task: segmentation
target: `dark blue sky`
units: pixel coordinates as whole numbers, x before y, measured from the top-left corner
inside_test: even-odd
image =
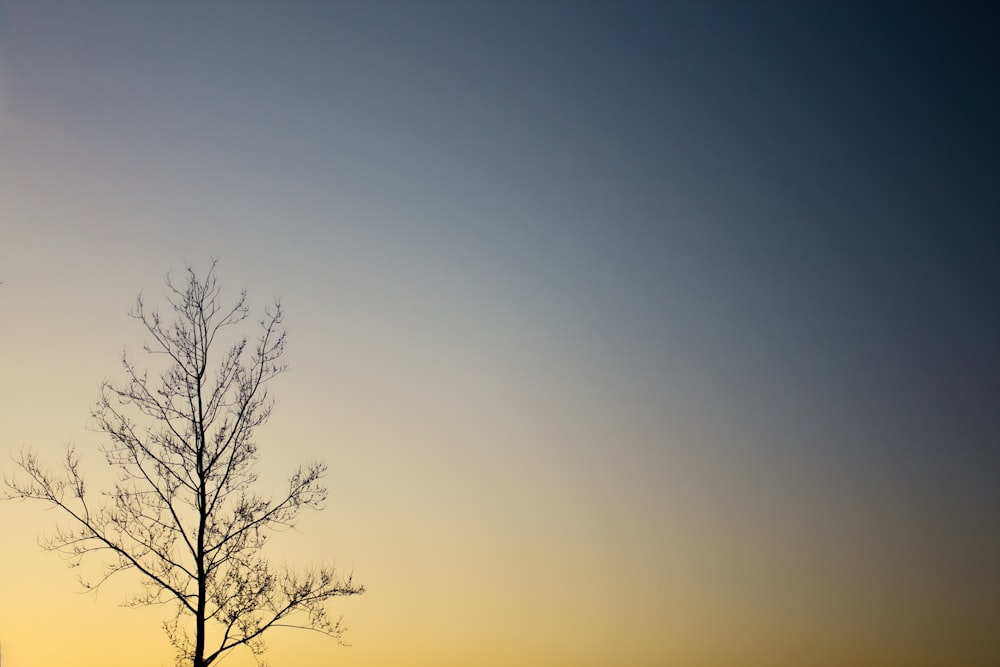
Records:
[[[342,529],[392,601],[360,614],[357,664],[402,664],[363,632],[402,636],[419,595],[392,554],[407,540],[398,524],[440,526],[440,540],[414,552],[417,563],[444,576],[441,543],[492,572],[503,568],[487,534],[543,557],[547,567],[510,570],[532,584],[542,629],[552,600],[576,610],[573,576],[606,567],[626,573],[610,635],[635,654],[615,654],[582,615],[521,645],[496,640],[485,620],[468,635],[511,648],[497,659],[513,665],[537,647],[538,663],[649,664],[824,664],[906,663],[995,664],[1000,588],[1000,173],[1000,12],[996,4],[964,2],[300,2],[201,3],[0,1],[0,275],[11,321],[23,322],[10,350],[33,349],[47,367],[24,368],[7,422],[15,435],[35,428],[28,387],[50,372],[70,379],[51,411],[73,420],[127,338],[123,311],[138,288],[153,290],[162,271],[219,256],[223,278],[286,298],[296,371],[282,397],[294,442],[310,442],[318,413],[334,423],[330,453],[360,471],[342,487],[361,518]],[[411,664],[486,664],[426,639]],[[85,314],[73,351],[36,333],[60,331],[63,313]],[[592,535],[610,535],[592,562],[563,567],[592,546]],[[472,572],[452,588],[459,608],[480,581]],[[870,654],[825,653],[834,636]],[[801,643],[784,655],[775,649],[793,625]],[[715,638],[735,626],[748,628],[724,651]],[[685,639],[660,630],[672,625],[693,628]],[[493,582],[500,599],[517,586]],[[831,599],[804,617],[801,606]],[[761,587],[774,604],[760,612]]]

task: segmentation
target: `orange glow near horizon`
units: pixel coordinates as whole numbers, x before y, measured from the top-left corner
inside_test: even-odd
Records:
[[[142,328],[126,314],[140,290],[146,303],[163,307],[163,275],[217,261],[225,300],[246,289],[255,314],[278,297],[286,317],[289,369],[269,386],[277,407],[257,436],[262,488],[280,485],[300,462],[328,462],[328,504],[268,543],[274,561],[350,570],[368,592],[330,606],[349,628],[346,648],[314,632],[276,631],[266,637],[270,665],[304,667],[993,667],[1000,665],[1000,230],[997,203],[1000,97],[995,11],[978,3],[482,2],[152,2],[0,1],[0,474],[13,475],[16,453],[28,447],[53,466],[72,441],[96,491],[109,476],[88,418],[101,379],[120,381],[123,347],[144,366]],[[73,569],[37,545],[63,518],[31,503],[0,501],[0,638],[4,667],[169,667],[175,659],[161,626],[170,608],[121,608],[136,582],[119,576],[96,594],[82,594]],[[252,667],[252,655],[236,651],[217,665]]]

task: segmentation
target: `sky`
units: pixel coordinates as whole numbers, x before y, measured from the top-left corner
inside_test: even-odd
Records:
[[[1000,121],[1000,12],[986,3],[716,2],[92,2],[0,0],[0,468],[8,474],[23,447],[54,463],[72,441],[96,481],[105,475],[90,414],[101,379],[121,379],[120,352],[141,353],[143,334],[126,314],[140,291],[151,305],[164,295],[163,276],[219,260],[217,273],[229,296],[246,287],[257,308],[280,297],[286,312],[291,370],[273,383],[277,407],[259,437],[264,485],[316,457],[330,464],[328,505],[273,541],[277,562],[333,564],[367,586],[366,594],[330,605],[350,628],[347,648],[312,632],[276,631],[269,640],[271,665],[596,667],[983,666],[1000,663]],[[171,665],[162,608],[121,608],[135,581],[115,581],[97,594],[81,594],[72,570],[37,544],[61,517],[25,503],[0,505],[0,639],[5,667]],[[254,665],[248,652],[224,659],[225,667]]]

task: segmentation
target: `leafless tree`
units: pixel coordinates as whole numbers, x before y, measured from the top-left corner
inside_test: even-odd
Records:
[[[361,594],[365,589],[326,566],[299,572],[269,564],[262,549],[273,531],[292,526],[302,508],[320,509],[326,498],[323,462],[298,467],[277,499],[264,497],[257,490],[255,430],[269,419],[273,405],[267,391],[268,382],[287,368],[283,359],[286,342],[280,303],[265,311],[255,343],[243,335],[216,357],[224,333],[250,317],[245,290],[230,308],[222,305],[214,264],[202,279],[189,266],[183,286],[166,279],[171,317],[165,318],[144,304],[141,293],[131,314],[152,337],[143,350],[165,361],[165,370],[156,377],[139,368],[127,352],[121,356],[126,378],[121,386],[105,381],[93,412],[97,430],[109,436],[101,450],[108,464],[118,471],[118,481],[95,498],[86,485],[76,450],[68,446],[61,472],[51,473],[32,452],[23,452],[17,461],[21,474],[5,479],[9,497],[36,500],[60,510],[70,521],[42,542],[47,548],[65,555],[74,567],[92,555],[104,554],[98,575],[80,580],[87,589],[96,589],[116,573],[136,572],[142,588],[129,605],[169,604],[176,610],[163,626],[177,653],[177,664],[205,667],[236,647],[247,646],[261,663],[264,649],[262,634],[275,627],[312,629],[342,640],[343,626],[327,617],[326,602],[334,597]]]

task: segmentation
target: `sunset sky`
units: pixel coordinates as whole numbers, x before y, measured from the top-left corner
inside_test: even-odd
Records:
[[[280,297],[287,313],[290,370],[271,387],[278,406],[259,438],[265,486],[311,458],[329,462],[329,506],[273,541],[274,560],[291,564],[330,563],[355,574],[368,593],[330,606],[350,627],[348,648],[315,633],[277,630],[269,640],[272,666],[340,667],[983,667],[1000,665],[1000,11],[984,3],[712,2],[205,2],[0,0],[0,470],[25,447],[55,464],[68,441],[77,445],[95,482],[107,474],[89,415],[101,379],[121,379],[120,352],[141,353],[143,334],[126,313],[138,294],[159,303],[165,274],[219,259],[218,275],[230,297],[245,286],[255,307]],[[0,504],[0,643],[5,667],[167,667],[174,656],[160,625],[168,610],[121,608],[133,585],[126,577],[94,595],[81,594],[72,569],[36,542],[62,518],[37,506]],[[222,666],[251,667],[251,654],[235,652]]]

